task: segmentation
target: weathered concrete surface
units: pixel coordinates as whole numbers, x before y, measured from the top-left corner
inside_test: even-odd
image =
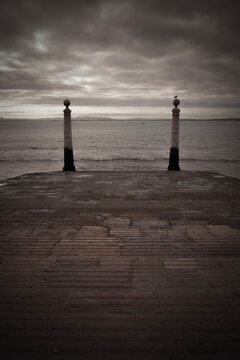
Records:
[[[192,359],[238,359],[240,354],[240,236],[240,180],[205,172],[115,172],[59,173],[55,172],[22,176],[8,181],[6,185],[0,188],[1,214],[0,261],[0,359]]]

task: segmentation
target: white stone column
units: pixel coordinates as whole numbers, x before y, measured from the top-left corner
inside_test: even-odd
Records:
[[[179,103],[180,105],[180,100],[176,98],[175,98],[173,102],[174,107],[175,106],[172,110],[172,127],[171,140],[171,144],[169,162],[168,170],[171,171],[176,171],[180,170],[179,163],[179,118],[180,110],[178,107]]]
[[[66,107],[63,111],[64,113],[64,164],[63,171],[75,171],[74,161],[73,156],[72,137],[71,122],[71,110],[69,109],[70,103],[69,99],[65,99],[63,103]]]

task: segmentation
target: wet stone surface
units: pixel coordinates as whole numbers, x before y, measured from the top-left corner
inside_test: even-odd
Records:
[[[103,172],[69,173],[57,172],[27,175],[8,180],[0,189],[0,359],[6,359],[215,359],[239,358],[240,350],[240,180],[206,172]]]

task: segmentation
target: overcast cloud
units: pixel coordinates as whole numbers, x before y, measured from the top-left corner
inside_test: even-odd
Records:
[[[182,116],[186,118],[208,118],[239,117],[239,81],[240,77],[239,54],[239,23],[240,1],[224,0],[125,0],[75,0],[62,1],[52,0],[2,0],[0,19],[0,64],[1,80],[0,84],[1,104],[1,117],[53,117],[62,115],[62,102],[65,97],[71,98],[73,116],[151,117],[166,118],[171,113],[172,97],[177,94],[181,100]]]

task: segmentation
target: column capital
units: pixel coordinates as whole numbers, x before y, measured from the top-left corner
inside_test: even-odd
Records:
[[[176,96],[173,101],[174,108],[172,110],[173,115],[179,115],[180,111],[180,109],[178,107],[179,103],[180,105],[180,101]]]
[[[63,102],[63,104],[67,107],[63,110],[64,114],[70,114],[71,113],[71,109],[69,109],[70,104],[71,104],[69,99],[65,99]]]
[[[63,103],[66,107],[67,109],[70,105],[71,104],[69,99],[65,99],[63,102]]]
[[[180,103],[180,101],[176,96],[173,101],[173,104],[176,108]]]
[[[173,116],[174,115],[179,115],[180,111],[180,110],[176,105],[175,108],[172,109]]]

